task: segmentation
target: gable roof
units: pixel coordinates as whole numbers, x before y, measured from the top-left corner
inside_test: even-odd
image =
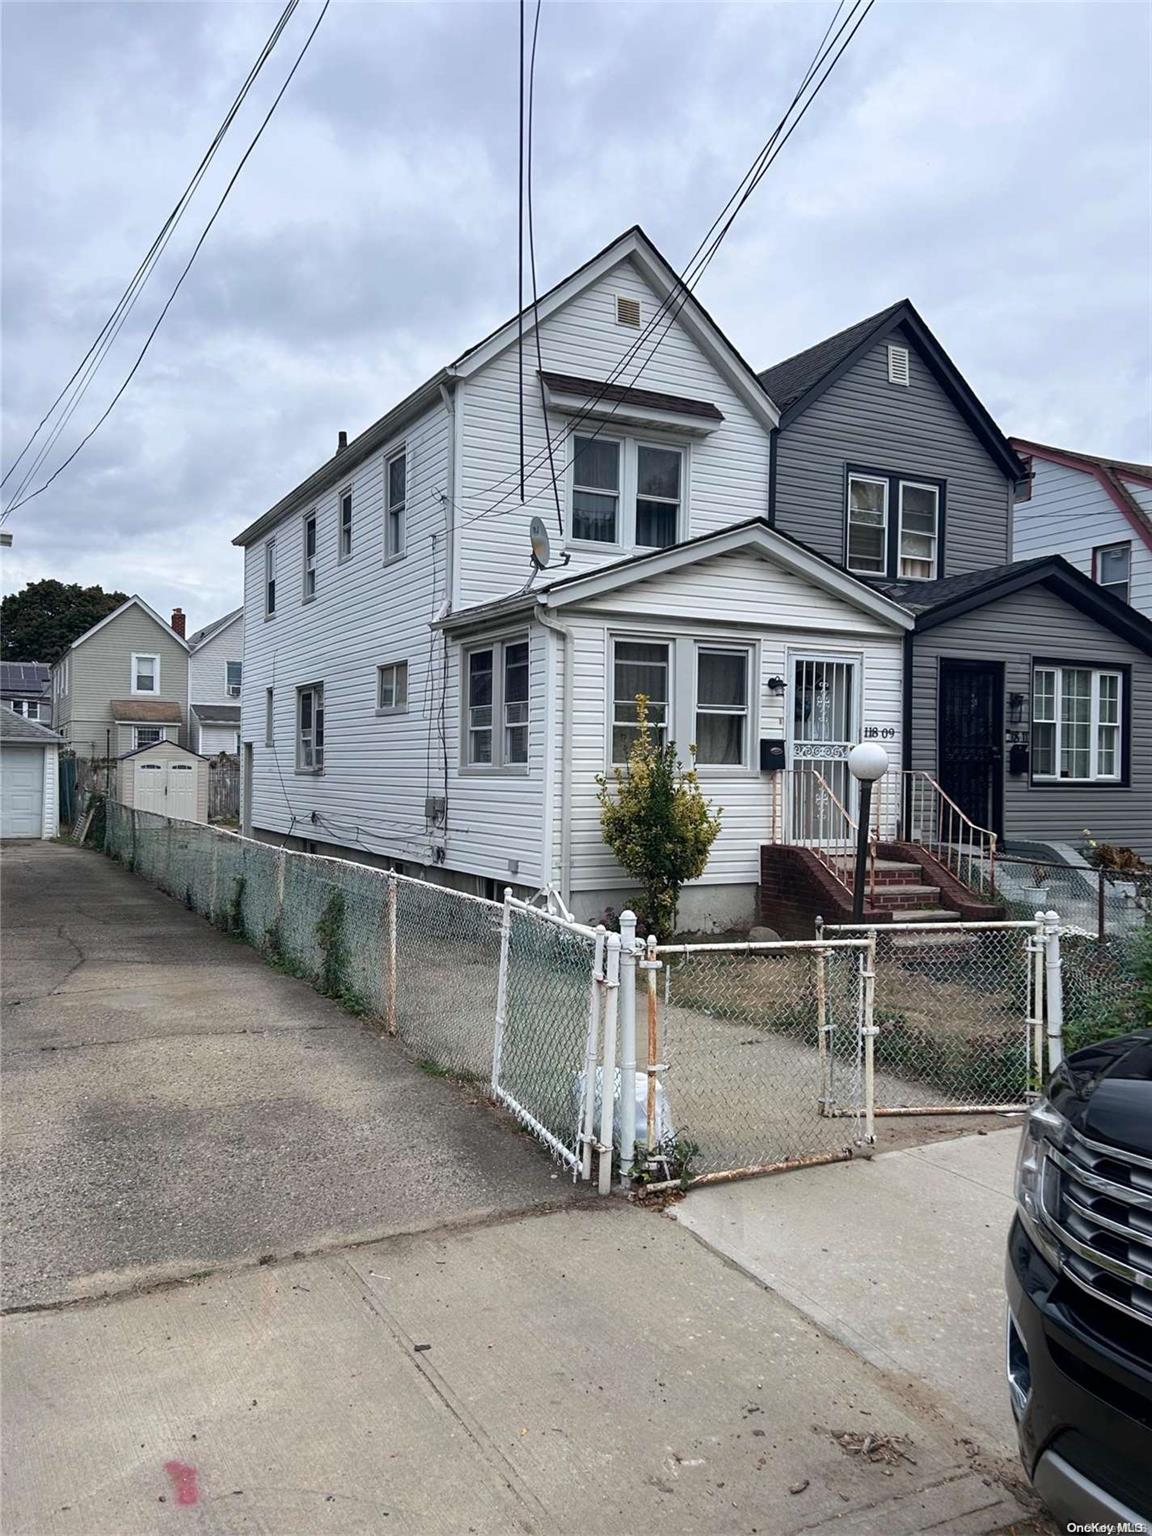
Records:
[[[449,363],[378,420],[236,536],[233,545],[249,545],[285,517],[347,476],[352,469],[383,447],[440,398],[442,390],[451,393],[457,381],[471,376],[524,335],[624,260],[630,260],[663,298],[677,295],[675,317],[769,430],[776,425],[778,411],[755,373],[639,225],[634,225],[529,305]],[[655,348],[639,348],[634,360],[636,373],[621,382],[630,387],[636,385]]]
[[[685,567],[721,554],[746,550],[756,552],[876,618],[905,631],[914,626],[913,613],[878,587],[849,574],[842,567],[760,518],[754,518],[663,548],[631,556],[593,570],[560,577],[541,586],[448,615],[435,626],[450,631],[537,608],[558,609],[588,598],[625,588],[635,582]]]
[[[48,663],[4,661],[0,663],[0,693],[46,693],[50,686],[51,669]]]
[[[1134,480],[1143,486],[1152,487],[1152,465],[1117,460],[1071,450],[1061,449],[1019,438],[1011,438],[1012,446],[1022,456],[1035,457],[1086,473],[1093,477],[1121,512],[1145,544],[1152,549],[1152,517],[1134,496],[1125,481]]]
[[[188,637],[187,643],[190,650],[194,650],[219,634],[243,616],[243,605],[197,631]]]
[[[925,631],[1038,583],[1136,647],[1152,656],[1152,622],[1131,606],[1097,584],[1061,556],[1046,556],[1010,563],[936,581],[880,581],[873,585],[914,613],[916,632]]]
[[[141,609],[185,650],[189,649],[188,641],[174,630],[164,619],[141,598],[134,594],[72,642],[54,665],[58,665],[64,656],[86,641],[116,619],[129,608],[134,605]]]
[[[1026,474],[1013,448],[912,304],[905,298],[760,373],[757,377],[781,410],[779,426],[783,429],[805,412],[825,391],[886,336],[897,330],[915,349],[968,426],[1007,479],[1017,481]]]
[[[175,741],[166,739],[153,743],[147,743],[130,751],[119,755],[118,761],[122,761],[140,754],[161,749],[174,750],[202,761],[210,761],[206,757],[194,751]]]
[[[61,743],[63,739],[58,733],[39,723],[16,714],[12,709],[6,706],[0,706],[0,742],[28,743],[45,745]]]

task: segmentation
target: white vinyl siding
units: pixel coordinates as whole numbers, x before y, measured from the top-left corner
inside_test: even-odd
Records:
[[[1034,779],[1087,782],[1120,780],[1122,770],[1121,754],[1123,677],[1119,672],[1071,666],[1036,665],[1033,672],[1032,717],[1032,775]]]

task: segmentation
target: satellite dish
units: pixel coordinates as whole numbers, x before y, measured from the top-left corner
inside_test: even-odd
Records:
[[[531,521],[530,529],[531,557],[534,568],[542,571],[548,567],[551,557],[551,545],[545,522],[538,516],[534,516]]]

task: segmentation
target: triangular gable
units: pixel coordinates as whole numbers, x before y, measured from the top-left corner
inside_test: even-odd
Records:
[[[190,649],[187,640],[181,636],[142,599],[137,595],[133,595],[70,644],[69,650],[75,649],[112,622],[129,608],[133,606],[139,607],[173,639],[186,650]]]
[[[770,394],[773,377],[790,391],[798,390],[780,416],[781,430],[800,416],[881,341],[896,332],[911,345],[1001,472],[1012,482],[1025,478],[1025,469],[1011,445],[910,301],[904,299],[862,322],[760,373],[759,380]]]

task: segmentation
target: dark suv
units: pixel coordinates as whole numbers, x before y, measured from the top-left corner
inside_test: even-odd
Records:
[[[1023,1134],[1016,1177],[1017,1210],[1009,1238],[1006,1278],[1009,1301],[1007,1369],[1023,1464],[1041,1498],[1064,1523],[1152,1532],[1152,1028],[1075,1051],[1054,1073],[1045,1096],[1033,1107]]]

